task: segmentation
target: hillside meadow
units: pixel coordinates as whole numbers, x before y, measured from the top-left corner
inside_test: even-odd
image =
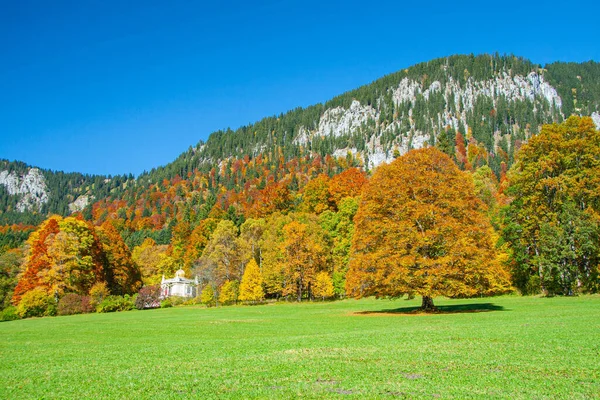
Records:
[[[256,306],[237,306],[208,309],[194,306],[107,314],[93,314],[23,320],[0,323],[0,398],[374,398],[560,398],[571,399],[600,398],[600,296],[542,298],[509,296],[463,300],[435,299],[443,314],[412,314],[422,299],[392,301],[369,299],[319,303],[284,303]]]

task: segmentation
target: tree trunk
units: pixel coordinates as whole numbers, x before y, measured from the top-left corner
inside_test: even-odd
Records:
[[[435,308],[432,297],[427,296],[423,296],[422,299],[422,304],[420,309],[421,311],[430,312],[438,310]]]

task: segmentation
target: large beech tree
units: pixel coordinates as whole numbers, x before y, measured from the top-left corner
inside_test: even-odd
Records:
[[[411,151],[387,165],[380,166],[363,191],[362,200],[355,218],[355,234],[351,249],[350,262],[346,285],[347,295],[358,297],[374,295],[378,297],[394,297],[419,295],[423,297],[422,309],[434,310],[433,300],[434,296],[463,297],[498,294],[510,290],[510,276],[498,261],[492,238],[492,229],[483,203],[477,198],[472,178],[468,173],[460,171],[451,158],[434,147]]]

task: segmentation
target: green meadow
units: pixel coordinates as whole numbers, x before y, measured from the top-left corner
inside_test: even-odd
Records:
[[[435,299],[442,313],[429,315],[411,313],[421,300],[350,300],[320,303],[284,303],[256,306],[238,306],[207,309],[193,306],[107,314],[93,314],[23,320],[0,323],[0,398],[116,398],[120,399],[211,398],[225,399],[274,398],[450,398],[571,399],[600,398],[600,296],[542,298],[507,296],[502,297],[462,300]]]

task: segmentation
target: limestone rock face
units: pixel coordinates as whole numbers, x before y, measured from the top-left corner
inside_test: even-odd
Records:
[[[495,107],[499,101],[510,103],[525,102],[533,104],[534,110],[545,109],[547,113],[561,114],[562,100],[555,88],[545,81],[543,76],[535,71],[525,76],[504,72],[489,80],[478,81],[470,77],[462,84],[450,76],[445,83],[435,81],[425,87],[421,82],[407,78],[402,79],[397,87],[390,89],[388,93],[396,106],[408,109],[408,115],[392,121],[381,121],[381,98],[376,102],[377,106],[365,105],[354,99],[349,108],[337,107],[327,109],[322,113],[317,128],[313,130],[301,126],[294,140],[294,144],[307,145],[316,137],[325,137],[340,138],[352,135],[365,136],[366,148],[360,151],[351,146],[337,147],[332,156],[344,156],[350,153],[364,160],[368,168],[373,168],[382,163],[391,161],[396,150],[402,154],[413,148],[419,148],[435,142],[438,133],[448,126],[458,131],[460,126],[464,130],[463,135],[469,129],[467,116],[474,111],[475,105],[480,97],[486,97]],[[427,119],[429,129],[424,131],[415,121],[421,114],[412,115],[420,98],[429,101],[441,101],[442,106]],[[493,132],[495,143],[500,140],[500,132]],[[600,125],[600,115],[596,114],[595,121]]]
[[[591,116],[596,126],[596,129],[600,130],[600,113],[597,112],[593,112]]]
[[[80,195],[75,201],[71,202],[68,206],[71,213],[79,211],[82,211],[89,204],[94,200],[94,196],[88,195]]]
[[[370,120],[374,121],[379,118],[379,112],[370,106],[362,106],[359,101],[354,100],[349,109],[338,107],[326,110],[321,117],[316,134],[320,136],[333,136],[337,137],[347,133],[351,133],[355,131]]]
[[[15,172],[4,171],[0,171],[0,185],[4,185],[7,191],[11,195],[16,195],[21,197],[17,205],[18,212],[31,211],[39,211],[42,205],[48,202],[49,193],[44,176],[38,168],[30,168],[26,174],[20,175]]]

